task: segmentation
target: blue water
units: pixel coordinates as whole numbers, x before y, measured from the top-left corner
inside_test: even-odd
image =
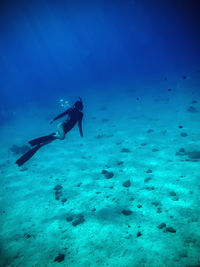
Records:
[[[0,166],[1,201],[0,212],[1,224],[0,233],[1,239],[0,266],[57,266],[56,256],[60,253],[65,256],[59,264],[62,266],[200,266],[199,236],[200,213],[199,208],[199,171],[200,149],[199,133],[200,91],[200,24],[199,18],[200,6],[198,1],[149,1],[145,0],[87,1],[1,1],[0,6],[1,37],[0,42],[0,134],[1,157]],[[84,107],[83,132],[85,137],[81,139],[77,126],[69,133],[64,141],[56,141],[38,151],[31,160],[19,169],[14,163],[23,153],[28,140],[56,131],[56,123],[49,125],[50,120],[71,106],[81,95]],[[56,185],[62,185],[61,190],[55,194]],[[78,218],[82,222],[75,227],[73,223]],[[122,184],[130,179],[129,188]],[[110,172],[114,174],[109,180],[106,175]],[[129,210],[130,214],[124,215],[123,210]],[[67,221],[65,217],[71,217],[72,221]]]

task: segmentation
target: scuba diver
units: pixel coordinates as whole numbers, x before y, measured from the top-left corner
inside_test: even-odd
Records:
[[[43,146],[57,139],[64,140],[66,133],[68,132],[78,123],[79,130],[81,137],[83,137],[82,124],[83,114],[82,109],[83,111],[83,105],[82,100],[79,96],[79,100],[75,102],[75,103],[72,108],[67,109],[67,110],[54,118],[50,123],[51,124],[58,119],[66,115],[68,115],[67,119],[64,121],[58,124],[58,128],[56,133],[52,133],[52,134],[34,139],[28,142],[33,148],[31,149],[23,155],[15,162],[19,167],[21,166],[27,161]]]

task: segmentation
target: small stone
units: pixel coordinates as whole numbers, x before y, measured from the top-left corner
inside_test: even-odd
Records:
[[[125,162],[121,161],[118,161],[117,164],[119,166],[123,164]]]
[[[122,214],[125,214],[123,215],[128,216],[132,214],[132,211],[130,210],[122,210]]]
[[[155,131],[153,129],[149,129],[148,131],[147,129],[147,133],[151,133]]]
[[[178,201],[180,199],[176,196],[175,196],[173,197],[172,198],[173,201]]]
[[[140,204],[137,205],[138,208],[142,208],[142,205]]]
[[[181,153],[185,153],[185,149],[184,148],[180,148],[179,151]]]
[[[106,174],[108,171],[104,169],[105,170],[102,170],[101,174]]]
[[[63,204],[67,201],[67,198],[62,198],[61,201]]]
[[[123,185],[125,187],[130,187],[131,186],[131,182],[132,181],[128,180],[124,182]]]
[[[54,262],[62,262],[64,260],[65,256],[64,254],[59,254],[54,260]]]
[[[200,159],[200,151],[191,151],[193,152],[189,152],[187,153],[189,158],[192,159]]]
[[[75,219],[72,223],[73,226],[76,226],[82,224],[85,220],[83,215],[79,215],[79,217]]]
[[[152,152],[158,152],[160,150],[155,148],[154,148],[153,147]]]
[[[141,236],[142,236],[141,232],[138,232],[137,234],[137,238]]]
[[[154,205],[157,206],[161,205],[160,204],[160,202],[159,201],[155,201],[151,203]]]
[[[176,230],[172,227],[168,227],[167,226],[166,231],[172,233],[176,233]]]
[[[27,239],[31,238],[31,235],[27,233],[23,235],[25,236],[24,237]]]
[[[73,219],[73,217],[71,216],[67,216],[66,219],[66,221],[71,222]]]
[[[114,173],[112,172],[107,172],[105,175],[106,179],[111,179],[114,175]]]
[[[153,170],[149,169],[145,172],[148,173],[152,173],[152,171]]]
[[[62,189],[63,188],[62,185],[59,184],[55,186],[54,189],[55,190],[57,191]]]
[[[148,178],[145,178],[144,182],[147,183],[153,178],[150,177],[146,177]]]
[[[180,135],[183,137],[187,137],[189,135],[185,132],[182,132]]]
[[[183,250],[179,252],[179,257],[184,258],[188,257],[188,255],[187,250]],[[192,266],[191,265],[191,267],[192,267]],[[197,267],[197,266],[196,265],[196,267]]]
[[[158,207],[157,209],[157,213],[162,213],[162,208]]]
[[[170,191],[169,194],[171,196],[176,196],[176,193],[174,191]]]
[[[141,146],[146,146],[148,144],[146,143],[141,143]]]
[[[189,112],[193,113],[197,113],[198,112],[196,108],[192,106],[191,106],[186,110]]]
[[[127,148],[122,148],[121,152],[124,153],[128,153],[132,151]]]
[[[166,224],[164,223],[162,223],[156,227],[159,229],[162,229],[166,227]]]

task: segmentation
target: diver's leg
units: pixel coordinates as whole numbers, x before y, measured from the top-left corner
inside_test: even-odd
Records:
[[[54,137],[61,140],[64,140],[65,136],[65,131],[64,130],[63,123],[59,123],[57,127],[57,131],[58,130],[56,134],[55,133]]]

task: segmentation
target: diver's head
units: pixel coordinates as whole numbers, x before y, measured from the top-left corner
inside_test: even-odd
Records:
[[[79,110],[83,110],[83,105],[82,100],[79,96],[79,100],[75,102],[74,107],[75,108]]]

